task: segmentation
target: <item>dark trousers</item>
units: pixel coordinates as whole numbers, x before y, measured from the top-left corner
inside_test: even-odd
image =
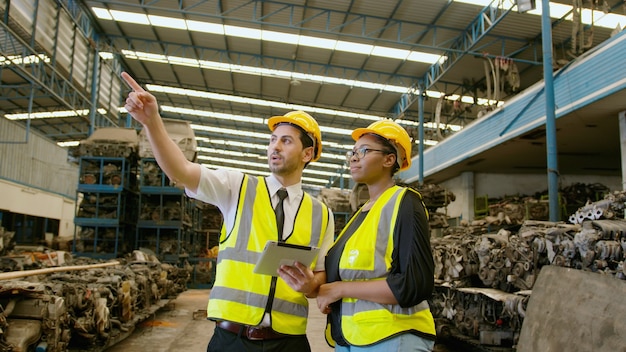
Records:
[[[298,335],[291,337],[277,339],[261,340],[249,340],[234,333],[215,326],[214,333],[208,345],[207,352],[270,352],[312,352],[306,335]]]

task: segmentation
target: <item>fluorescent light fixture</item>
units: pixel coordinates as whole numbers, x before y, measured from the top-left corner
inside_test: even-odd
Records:
[[[196,151],[209,154],[228,155],[232,156],[250,158],[256,158],[262,160],[267,160],[267,157],[264,155],[249,153],[240,152],[236,151],[222,149],[218,149],[203,147],[198,147]]]
[[[50,59],[47,55],[43,54],[37,54],[39,55],[17,56],[0,56],[0,65],[25,65],[37,63],[41,61],[48,63]]]
[[[164,63],[172,65],[180,65],[247,74],[281,78],[292,80],[307,81],[324,84],[335,84],[348,86],[352,88],[356,87],[403,94],[410,90],[406,87],[383,84],[317,75],[278,70],[231,64],[211,61],[191,59],[186,58],[126,50],[122,50],[122,54],[129,59],[135,59],[154,62]],[[252,98],[233,97],[230,101],[237,102],[242,102],[245,98],[249,104],[282,107],[269,103],[262,103],[258,99],[253,102]],[[426,91],[427,96],[437,98],[444,94],[443,92],[430,91]],[[363,118],[374,121],[382,118],[377,116],[371,117],[360,113],[357,118]],[[185,90],[166,87],[162,89],[172,90],[168,93],[177,94]],[[316,112],[328,113],[329,109],[319,110]],[[348,116],[341,113],[330,113],[334,115]],[[463,97],[468,101],[474,99],[470,97]],[[417,90],[412,94],[420,94]],[[311,107],[306,107],[307,111],[310,111]],[[198,96],[203,93],[194,93]],[[349,114],[354,117],[356,114]],[[207,94],[207,98],[212,99]]]
[[[269,141],[270,136],[269,132],[267,133],[262,133],[247,131],[240,131],[232,129],[221,128],[212,126],[211,127],[207,126],[199,125],[195,124],[191,124],[191,128],[195,130],[202,131],[239,136],[243,136],[251,138],[255,138],[264,139]]]
[[[198,159],[201,160],[209,161],[228,164],[233,164],[239,166],[245,166],[255,168],[267,168],[268,166],[267,162],[263,163],[252,162],[248,161],[230,159],[205,155],[198,155]],[[304,175],[318,175],[331,177],[332,176],[337,176],[341,175],[335,172],[330,172],[306,168],[304,171]],[[345,178],[349,178],[349,175],[342,174],[341,176]]]
[[[38,119],[61,118],[71,117],[84,116],[88,115],[90,110],[86,109],[79,110],[70,110],[60,111],[40,112],[23,113],[11,114],[6,114],[5,117],[10,120]],[[106,110],[102,109],[98,109],[98,112],[103,115],[106,114]]]
[[[198,32],[214,34],[220,35],[224,35],[224,29],[223,25],[219,24],[191,20],[187,20],[187,26],[189,30]]]
[[[262,30],[245,27],[234,26],[230,25],[224,25],[224,34],[227,36],[241,37],[242,38],[257,40],[262,40]]]
[[[533,10],[536,8],[535,0],[516,0],[516,3],[518,8],[518,12],[523,13],[528,11]]]
[[[304,46],[320,48],[325,49],[332,50],[336,49],[337,44],[336,40],[321,38],[308,36],[304,36],[300,35],[299,38],[298,44]]]
[[[359,43],[349,42],[338,40],[336,43],[335,50],[346,52],[350,52],[362,54],[366,55],[370,55],[373,49],[372,45],[363,44]]]
[[[90,8],[92,9],[97,18],[108,20],[113,20],[113,18],[111,14],[107,9],[95,7]]]
[[[447,57],[445,56],[439,55],[420,52],[410,52],[407,58],[407,61],[426,62],[436,62],[440,64],[444,63],[447,59]]]
[[[244,173],[254,175],[263,176],[267,176],[270,174],[269,171],[262,171],[242,168],[240,167],[233,167],[225,165],[220,165],[208,163],[202,163],[201,165],[209,168],[218,169],[225,169],[244,172]],[[302,176],[302,182],[322,184],[326,184],[330,181],[327,179],[320,179]],[[333,188],[336,189],[338,188]]]
[[[622,29],[626,24],[626,16],[613,13],[605,13],[599,10],[593,10],[586,8],[582,10],[582,15],[583,23],[591,24],[593,18],[594,27],[595,26],[603,27],[613,29],[619,25]],[[571,12],[573,7],[569,5],[552,2],[550,2],[550,17],[556,19],[562,18],[567,14]],[[496,2],[491,0],[453,0],[456,2],[469,4],[483,7]],[[542,15],[542,7],[537,5],[534,10],[527,11],[526,14],[538,15]],[[512,5],[520,1],[507,0],[507,2]],[[571,14],[564,18],[571,21],[572,19]]]
[[[68,147],[77,146],[81,143],[78,141],[67,141],[63,142],[57,142],[57,145],[61,147]]]
[[[265,106],[283,109],[287,111],[294,110],[303,110],[313,114],[319,113],[334,116],[348,117],[361,120],[376,121],[381,120],[380,116],[357,113],[309,106],[296,104],[285,103],[245,97],[216,93],[173,87],[148,84],[146,87],[148,91],[169,94],[173,94],[208,99],[220,100],[245,104]]]
[[[441,56],[418,52],[396,48],[341,41],[332,39],[300,35],[274,31],[229,25],[223,25],[220,30],[219,25],[204,24],[199,21],[189,21],[176,18],[160,17],[156,20],[152,20],[152,16],[131,12],[104,9],[96,7],[91,7],[95,15],[100,19],[148,25],[191,30],[206,33],[223,34],[227,36],[274,42],[284,44],[299,45],[321,49],[342,51],[346,52],[391,58],[401,60],[408,60],[432,64],[441,61]],[[184,21],[188,23],[184,26],[179,22]]]
[[[106,60],[112,60],[114,57],[113,53],[109,52],[99,52],[99,55],[101,59]]]
[[[439,123],[439,126],[435,123],[431,122],[426,122],[425,124],[424,122],[424,127],[430,128],[449,129],[455,132],[460,131],[463,127],[459,125],[447,124]],[[420,123],[413,121],[401,119],[398,119],[394,121],[400,124],[416,127],[418,127]]]
[[[376,56],[395,59],[398,59],[403,61],[407,59],[410,53],[411,52],[407,50],[390,48],[388,47],[374,46],[371,55]]]
[[[243,154],[247,157],[257,158],[266,161],[267,144],[257,144],[240,142],[234,141],[218,140],[205,137],[196,137],[196,140],[202,143],[215,144],[219,145],[259,150],[259,154],[251,153],[246,153],[228,150],[221,148],[219,149],[203,147],[202,146],[198,147],[198,151],[205,153],[212,153],[218,155],[227,154],[235,156],[243,156]],[[334,159],[344,161],[345,159],[345,153],[343,152],[337,154],[326,152],[322,152],[322,159]],[[338,164],[330,164],[317,161],[314,166],[316,168],[324,168],[336,170]],[[352,145],[348,147],[340,149],[348,150],[352,149]]]
[[[124,11],[113,10],[109,10],[111,16],[113,20],[120,22],[125,22],[144,25],[149,25],[150,23],[147,15],[143,14],[136,13]]]
[[[148,18],[151,24],[154,26],[169,28],[184,30],[188,30],[185,20],[171,17],[158,16],[154,15],[148,15]]]
[[[221,119],[241,122],[257,124],[264,124],[265,120],[262,118],[253,117],[241,115],[236,115],[232,114],[207,111],[185,108],[183,108],[168,106],[165,105],[161,107],[163,111],[181,114],[184,115],[190,115]]]
[[[286,44],[296,45],[300,42],[299,35],[279,32],[266,30],[262,30],[261,36],[261,40],[274,42]]]
[[[201,165],[209,168],[218,169],[225,169],[244,172],[244,173],[249,174],[263,176],[267,176],[271,173],[269,171],[265,171],[255,170],[238,167],[234,167],[226,165],[220,165],[208,163],[202,163]]]

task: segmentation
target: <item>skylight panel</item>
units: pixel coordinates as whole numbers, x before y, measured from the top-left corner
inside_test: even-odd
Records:
[[[412,51],[405,60],[410,61],[428,63],[433,63],[437,62],[442,63],[448,58],[445,56],[439,55]]]
[[[187,28],[192,31],[222,35],[224,35],[224,26],[220,24],[211,23],[191,20],[187,20]]]
[[[343,41],[340,40],[336,42],[335,50],[355,53],[367,55],[371,54],[373,47],[370,45],[363,44]]]
[[[391,48],[388,47],[374,46],[372,51],[372,55],[383,57],[392,58],[402,60],[406,60],[410,52],[407,50]]]
[[[114,10],[110,10],[110,13],[115,21],[125,22],[145,25],[149,25],[150,23],[147,15],[123,11]]]
[[[299,36],[299,40],[298,44],[304,46],[332,50],[336,47],[337,41],[335,40],[315,37],[305,36]]]
[[[187,25],[185,20],[176,18],[159,16],[153,15],[149,15],[148,18],[151,24],[155,26],[184,30],[187,30]]]
[[[250,39],[259,40],[262,38],[262,31],[257,29],[227,25],[225,25],[224,28],[225,35],[238,37]]]
[[[113,20],[113,18],[107,9],[100,8],[96,7],[92,7],[92,9],[97,18],[108,20]]]
[[[297,45],[299,42],[299,36],[297,35],[273,31],[263,30],[261,38],[263,40],[282,43],[289,44]]]

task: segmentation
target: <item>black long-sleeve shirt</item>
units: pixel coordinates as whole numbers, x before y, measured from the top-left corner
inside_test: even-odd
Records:
[[[393,294],[401,307],[410,307],[416,305],[431,296],[434,285],[434,263],[430,243],[430,235],[428,221],[423,203],[419,195],[411,191],[407,191],[401,201],[394,231],[394,246],[390,271],[386,280]],[[347,240],[360,225],[368,214],[368,212],[360,212],[342,237],[329,251],[326,257],[327,282],[341,281],[339,274],[339,261]],[[347,345],[340,332],[341,306],[339,301],[331,305],[332,310],[328,317],[331,324],[333,338],[339,345]]]

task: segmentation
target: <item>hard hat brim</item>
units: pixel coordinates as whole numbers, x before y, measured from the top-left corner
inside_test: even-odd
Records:
[[[372,129],[366,128],[358,128],[353,131],[351,135],[354,141],[358,141],[358,139],[362,137],[365,134],[374,134],[381,137],[385,139],[387,139],[387,138],[383,136],[378,132]]]
[[[322,146],[321,139],[317,139],[312,133],[307,132],[306,126],[301,126],[297,121],[290,117],[286,116],[273,116],[268,119],[267,124],[269,129],[273,132],[278,125],[283,124],[288,124],[299,129],[306,134],[313,140],[314,148],[314,155],[311,161],[313,162],[319,160],[321,156]]]
[[[378,136],[390,142],[394,147],[397,143],[394,141],[390,140],[384,136],[379,132],[373,129],[367,128],[358,128],[353,131],[351,135],[354,141],[359,141],[357,140],[366,134],[373,134]],[[399,169],[400,171],[404,171],[410,167],[411,163],[410,157],[406,156],[405,155],[405,159]]]

